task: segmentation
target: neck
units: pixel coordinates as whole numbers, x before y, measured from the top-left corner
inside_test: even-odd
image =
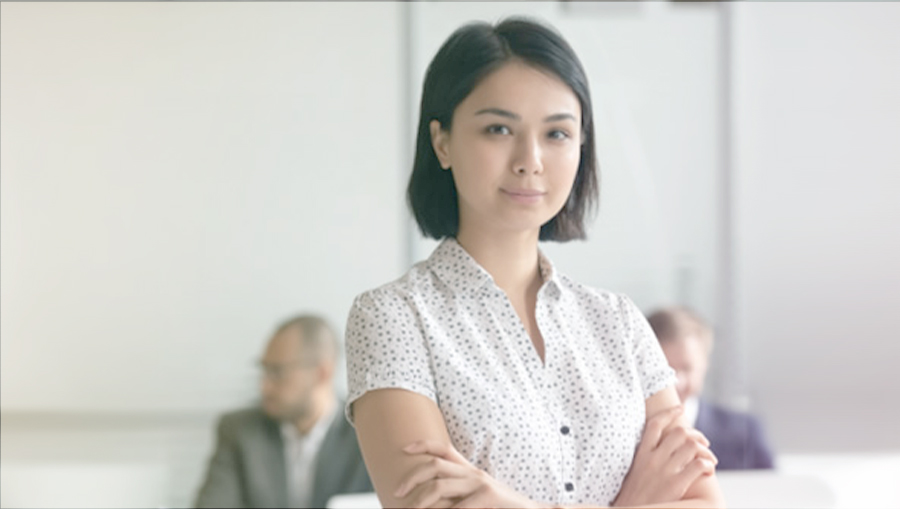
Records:
[[[509,293],[521,293],[536,285],[540,286],[538,247],[539,230],[510,233],[501,233],[468,229],[461,227],[456,238],[460,245],[491,275],[498,287]]]
[[[312,397],[310,412],[294,421],[294,424],[301,435],[307,435],[313,428],[325,415],[331,411],[336,403],[332,392],[323,390],[315,393]]]

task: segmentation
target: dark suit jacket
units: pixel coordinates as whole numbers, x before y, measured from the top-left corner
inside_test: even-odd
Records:
[[[267,507],[278,508],[289,507],[284,450],[279,423],[266,416],[262,410],[254,408],[227,414],[221,418],[218,425],[216,450],[210,460],[206,476],[195,502],[195,507]],[[324,507],[331,495],[374,491],[361,456],[354,429],[346,420],[340,402],[335,417],[324,438],[316,459],[316,470],[311,507]]]
[[[695,427],[709,439],[711,449],[718,459],[717,470],[754,469],[773,469],[772,454],[766,442],[762,428],[758,421],[750,415],[729,410],[701,400],[699,404],[699,411]]]

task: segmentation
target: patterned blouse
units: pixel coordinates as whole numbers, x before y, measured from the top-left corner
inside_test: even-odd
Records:
[[[584,287],[557,273],[543,253],[539,257],[543,283],[537,295],[536,321],[545,342],[545,359],[542,363],[529,335],[504,292],[494,284],[492,277],[453,238],[444,240],[426,261],[419,262],[404,277],[356,297],[350,312],[346,329],[349,395],[345,412],[352,423],[352,403],[368,391],[385,388],[402,388],[432,398],[442,413],[453,445],[468,460],[514,490],[538,502],[553,504],[609,504],[614,500],[629,469],[645,423],[645,399],[674,383],[675,378],[653,333],[640,311],[626,296]]]

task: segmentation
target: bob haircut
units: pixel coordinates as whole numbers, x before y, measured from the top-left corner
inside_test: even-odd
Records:
[[[436,239],[457,236],[459,227],[459,208],[457,192],[451,171],[443,171],[433,149],[429,124],[436,119],[444,130],[450,131],[454,110],[487,75],[515,59],[554,75],[569,86],[578,98],[582,113],[581,127],[583,136],[579,165],[571,192],[563,208],[540,229],[539,240],[566,241],[585,238],[584,216],[595,207],[598,197],[598,182],[591,100],[586,75],[575,53],[564,39],[552,29],[536,22],[518,17],[505,20],[496,25],[483,22],[473,22],[458,29],[446,40],[429,65],[424,81],[413,170],[407,189],[407,201],[424,236]]]

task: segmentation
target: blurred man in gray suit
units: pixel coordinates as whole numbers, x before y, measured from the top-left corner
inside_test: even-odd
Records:
[[[263,372],[261,408],[251,408],[227,414],[219,421],[216,447],[195,503],[199,507],[324,507],[331,495],[373,491],[358,445],[355,433],[343,414],[343,406],[335,396],[333,377],[338,356],[337,336],[324,319],[311,315],[302,315],[287,321],[278,328],[268,344],[261,362]]]

